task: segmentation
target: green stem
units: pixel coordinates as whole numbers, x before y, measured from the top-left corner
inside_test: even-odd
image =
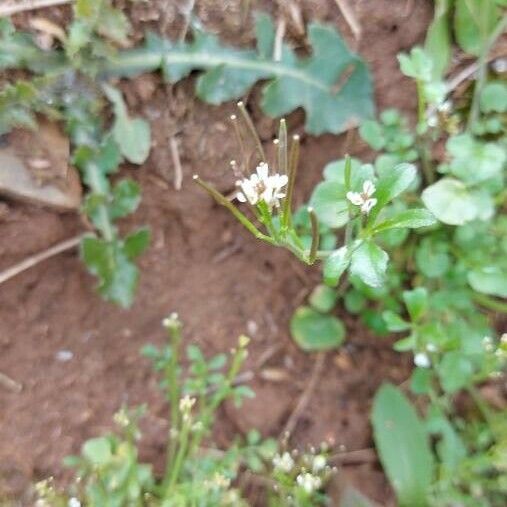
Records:
[[[108,209],[106,205],[102,204],[98,206],[97,212],[99,219],[97,226],[100,230],[105,240],[110,242],[114,239],[115,235]],[[92,162],[87,163],[85,168],[89,185],[93,193],[100,195],[104,195],[104,191],[100,177],[100,170],[96,164]]]
[[[425,116],[426,112],[426,104],[424,95],[424,91],[423,84],[420,80],[416,80],[417,95],[418,103],[418,125],[424,125],[426,120]]]
[[[248,131],[251,135],[253,139],[260,158],[264,162],[266,162],[266,158],[264,150],[261,141],[250,116],[243,102],[241,100],[237,105],[244,120]]]
[[[299,136],[295,135],[292,142],[291,147],[288,166],[288,179],[287,194],[283,203],[282,220],[282,225],[281,230],[286,231],[291,224],[292,207],[293,195],[297,173],[299,157]]]
[[[507,303],[498,300],[490,296],[481,293],[473,292],[471,298],[477,303],[485,308],[496,312],[503,313],[507,314]]]
[[[308,208],[308,212],[310,217],[312,233],[312,238],[311,247],[308,259],[309,264],[313,264],[316,260],[319,243],[320,236],[319,235],[319,226],[317,216],[313,208]]]
[[[233,204],[224,196],[209,184],[200,179],[197,175],[194,175],[193,179],[217,201],[221,205],[227,208],[239,222],[257,238],[267,242],[276,246],[276,241],[259,231],[251,221]]]
[[[478,64],[479,64],[475,86],[468,120],[467,129],[470,130],[473,128],[479,117],[480,103],[480,98],[487,74],[487,63],[488,55],[497,38],[501,35],[507,26],[507,15],[505,15],[498,23],[491,35],[486,41],[479,58]]]
[[[189,419],[183,422],[181,433],[179,440],[179,446],[174,463],[172,467],[168,482],[164,489],[166,490],[166,497],[170,497],[170,492],[174,486],[180,474],[183,461],[187,453],[188,446],[189,440],[189,436],[190,430],[192,426],[192,420],[189,414]]]

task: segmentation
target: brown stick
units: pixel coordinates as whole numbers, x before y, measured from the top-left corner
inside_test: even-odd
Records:
[[[12,391],[19,393],[22,389],[22,385],[6,375],[6,374],[0,372],[0,385],[2,385],[6,388]]]
[[[302,414],[306,408],[310,400],[324,366],[326,356],[324,352],[319,352],[315,361],[310,379],[295,408],[286,423],[281,435],[283,440],[288,440],[297,424]]]
[[[171,154],[173,162],[174,168],[174,186],[175,190],[181,190],[182,186],[183,178],[183,173],[179,154],[178,145],[176,140],[172,135],[169,140]]]
[[[80,235],[64,241],[53,246],[44,251],[29,257],[17,264],[7,269],[0,273],[0,284],[16,276],[22,272],[53,256],[65,251],[73,248],[78,245],[83,237],[81,233]]]
[[[22,1],[10,2],[0,6],[0,17],[3,17],[26,11],[53,6],[61,5],[74,2],[74,0],[26,0]]]
[[[335,1],[343,16],[350,28],[355,39],[360,40],[362,33],[362,28],[358,20],[354,11],[347,0],[335,0]]]

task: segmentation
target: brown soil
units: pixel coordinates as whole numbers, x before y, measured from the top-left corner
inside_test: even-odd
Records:
[[[126,312],[102,301],[93,290],[94,282],[73,250],[50,259],[0,286],[0,371],[24,385],[19,394],[0,387],[0,495],[20,500],[32,481],[50,476],[63,478],[62,457],[79,451],[82,441],[112,428],[112,414],[123,404],[148,403],[151,409],[143,424],[142,457],[161,463],[163,439],[166,433],[166,406],[157,391],[157,380],[148,362],[140,357],[139,350],[147,341],[162,345],[165,337],[159,322],[170,312],[177,311],[184,322],[186,343],[199,343],[208,354],[229,349],[242,332],[252,336],[248,369],[269,349],[280,346],[265,367],[285,372],[277,382],[256,375],[251,385],[258,395],[239,412],[228,406],[222,410],[215,438],[220,445],[227,442],[235,431],[258,427],[264,435],[278,435],[310,377],[315,358],[298,350],[288,335],[288,320],[319,278],[319,268],[304,269],[287,253],[257,242],[224,210],[192,184],[191,175],[197,172],[226,192],[234,186],[227,164],[237,151],[225,121],[234,106],[209,107],[193,97],[193,77],[167,90],[158,76],[152,75],[121,84],[132,110],[150,120],[155,145],[148,161],[142,168],[125,168],[120,176],[131,176],[141,184],[144,198],[138,212],[121,225],[126,231],[144,223],[151,227],[153,239],[149,251],[141,258],[141,280],[135,304]],[[382,380],[404,381],[407,372],[403,357],[391,351],[389,341],[374,337],[347,315],[348,343],[337,353],[328,353],[324,370],[311,401],[299,420],[292,443],[299,447],[328,440],[352,450],[372,447],[368,416],[372,396]],[[367,60],[374,76],[378,110],[394,105],[408,112],[415,108],[414,90],[397,69],[396,54],[421,41],[431,15],[431,1],[361,0],[354,2],[364,32],[359,50]],[[61,214],[13,201],[0,202],[0,270],[83,230],[82,222],[76,214]],[[343,155],[345,136],[303,137],[298,199],[300,203],[307,199],[326,162]],[[220,2],[205,0],[198,2],[196,12],[207,26],[228,40],[242,45],[252,40],[239,23],[239,1]],[[344,474],[365,493],[385,506],[393,498],[377,463],[365,462],[344,467]],[[338,27],[353,47],[354,42],[334,0],[300,0],[304,19],[322,19]],[[160,1],[127,3],[136,25],[136,39],[147,29],[160,27]],[[173,167],[167,140],[170,134],[178,140],[184,175],[182,191],[174,191],[172,184]],[[249,102],[264,139],[269,142],[276,130],[276,122],[262,116],[256,105],[259,92],[255,90]],[[181,23],[171,2],[164,22],[167,33],[176,34]],[[367,158],[370,154],[355,135],[349,152]],[[303,115],[299,112],[288,118],[290,129],[301,130]],[[61,21],[67,16],[65,9],[52,9],[44,14]],[[62,361],[58,359],[58,351],[72,351],[72,360]],[[269,2],[257,2],[271,11],[280,12]],[[291,22],[288,34],[297,34]]]

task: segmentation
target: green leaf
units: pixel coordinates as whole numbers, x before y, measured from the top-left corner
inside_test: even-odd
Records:
[[[126,216],[136,210],[141,200],[140,193],[140,189],[138,184],[132,180],[128,179],[125,179],[116,184],[112,191],[112,201],[110,207],[111,218],[114,219]]]
[[[451,260],[449,254],[449,245],[445,240],[439,241],[431,236],[427,237],[423,238],[417,247],[415,254],[415,258],[417,267],[426,277],[433,278],[437,278],[445,274],[449,269],[451,265]]]
[[[418,394],[428,394],[431,389],[431,381],[433,374],[432,369],[426,368],[416,367],[412,373],[410,384],[410,388],[413,393]]]
[[[437,222],[435,218],[428,210],[422,208],[411,209],[400,212],[394,216],[375,225],[372,231],[375,234],[386,230],[400,228],[414,228],[425,227],[433,225]]]
[[[82,453],[85,458],[95,465],[102,465],[106,464],[111,460],[112,456],[112,452],[111,441],[106,437],[99,437],[88,440],[84,443],[82,449]]]
[[[424,427],[411,404],[398,388],[389,384],[384,384],[376,394],[373,405],[372,418],[376,446],[383,466],[388,477],[396,492],[401,507],[423,507],[428,505],[427,496],[433,479],[434,467],[434,460]]]
[[[305,351],[319,351],[332,349],[338,347],[343,342],[345,335],[345,329],[341,321],[336,317],[329,315],[324,315],[308,307],[302,307],[297,308],[291,319],[290,326],[292,336],[298,345]]]
[[[330,286],[336,286],[345,270],[347,269],[350,261],[350,256],[347,247],[344,246],[334,251],[325,259],[323,267],[323,275],[325,283]]]
[[[380,287],[384,282],[388,259],[388,254],[372,241],[367,240],[362,242],[358,248],[354,249],[351,259],[350,273],[357,276],[366,284],[373,287]]]
[[[316,186],[310,200],[310,206],[312,206],[317,216],[320,223],[331,228],[337,228],[341,227],[347,223],[349,219],[348,203],[345,197],[345,186],[335,181],[323,181]]]
[[[499,175],[502,171],[505,162],[507,157],[505,150],[502,146],[492,142],[486,143],[475,139],[469,134],[461,134],[448,139],[446,146],[449,154],[453,157],[450,166],[450,172],[464,182],[470,184],[476,184]]]
[[[451,178],[444,178],[423,190],[422,197],[423,203],[436,218],[442,222],[451,225],[462,225],[477,218],[480,211],[477,205],[477,201],[474,196],[461,181]]]
[[[507,111],[507,84],[498,81],[487,83],[481,91],[480,102],[481,110],[485,113],[503,113]]]
[[[331,311],[334,307],[336,303],[337,297],[336,291],[329,287],[325,285],[317,285],[312,292],[309,298],[309,302],[314,309],[322,313],[326,313]]]
[[[382,317],[385,322],[387,327],[389,331],[394,332],[400,332],[408,330],[411,326],[409,322],[407,322],[403,319],[396,313],[389,310],[387,310],[382,313]]]
[[[507,273],[505,272],[497,266],[485,266],[487,267],[478,268],[467,272],[467,280],[471,287],[476,291],[481,293],[500,297],[507,298]]]
[[[187,76],[194,70],[204,70],[197,82],[197,95],[207,103],[218,104],[243,96],[259,80],[270,80],[263,88],[261,106],[264,112],[273,117],[287,114],[302,106],[306,112],[306,131],[316,135],[326,132],[339,133],[345,131],[351,124],[373,115],[372,86],[370,75],[363,60],[349,51],[342,38],[333,28],[315,23],[308,25],[308,37],[312,51],[311,56],[300,58],[293,49],[283,43],[279,61],[274,61],[270,49],[273,44],[274,30],[273,23],[268,23],[264,15],[257,18],[257,33],[260,37],[257,50],[232,48],[222,45],[214,35],[202,32],[195,32],[193,41],[187,43],[164,40],[152,35],[148,37],[144,48],[120,52],[104,69],[106,75],[131,76],[161,67],[166,78],[173,83]]]
[[[392,170],[387,172],[378,180],[374,196],[378,201],[370,213],[368,223],[373,224],[381,209],[388,203],[403,192],[408,189],[415,180],[417,175],[416,167],[413,164],[404,163],[396,165]]]
[[[438,367],[438,372],[443,389],[449,393],[453,393],[470,384],[472,380],[473,371],[473,367],[470,361],[459,351],[453,351],[445,353]]]
[[[457,42],[465,52],[469,53],[475,56],[480,55],[489,36],[493,31],[497,23],[499,17],[499,13],[498,9],[492,0],[455,0],[455,7],[454,28]]]
[[[145,228],[141,228],[135,232],[130,234],[125,237],[124,241],[124,245],[123,249],[125,253],[130,260],[134,259],[144,252],[148,246],[150,241],[150,233],[149,229]]]
[[[398,60],[400,65],[400,69],[403,74],[407,76],[423,82],[431,82],[433,71],[433,64],[431,59],[424,49],[417,47],[413,47],[409,55],[403,54],[398,54]]]
[[[402,296],[412,321],[412,322],[416,322],[420,320],[425,314],[428,308],[429,299],[427,289],[423,287],[419,287],[409,291],[404,291]]]
[[[150,126],[145,120],[138,118],[133,119],[129,117],[123,98],[120,92],[114,88],[108,85],[103,85],[104,92],[112,104],[115,114],[115,120],[113,125],[112,132],[115,140],[118,145],[123,156],[129,161],[136,164],[141,164],[147,159],[150,149]]]
[[[427,31],[425,43],[425,51],[430,57],[433,63],[432,70],[432,75],[433,79],[441,79],[444,75],[451,58],[451,37],[450,30],[449,13],[452,0],[436,0],[435,7],[434,18]]]
[[[370,145],[374,150],[378,151],[382,149],[385,145],[385,140],[382,127],[379,123],[373,120],[367,120],[362,122],[359,129],[359,133],[362,139]]]
[[[81,243],[81,257],[91,273],[99,278],[98,290],[104,298],[119,304],[124,307],[129,307],[132,303],[134,294],[138,279],[138,271],[136,266],[131,262],[123,249],[123,245],[117,241],[109,241],[89,236],[83,239]]]

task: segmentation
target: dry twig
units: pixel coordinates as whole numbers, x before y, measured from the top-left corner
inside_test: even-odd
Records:
[[[362,32],[362,28],[358,20],[354,11],[347,0],[335,0],[335,1],[343,16],[350,28],[355,39],[358,41],[361,39]]]
[[[179,191],[182,187],[183,177],[183,173],[179,154],[178,145],[176,140],[174,136],[170,136],[169,141],[171,154],[173,162],[174,170],[174,186],[175,190]]]
[[[74,0],[17,0],[19,1],[4,2],[3,5],[0,5],[0,17],[4,17],[12,15],[17,13],[53,6],[61,5],[74,2]]]
[[[0,273],[0,284],[16,276],[22,272],[53,256],[77,246],[83,237],[81,233],[80,235],[64,241],[49,248],[44,251],[29,257],[17,264],[7,269]]]
[[[6,374],[0,372],[0,384],[9,390],[19,393],[22,389],[22,385],[6,375]]]
[[[315,361],[310,379],[307,384],[306,388],[299,399],[295,408],[287,421],[282,433],[282,439],[287,440],[289,439],[301,416],[308,404],[324,367],[326,355],[324,352],[319,352]]]

